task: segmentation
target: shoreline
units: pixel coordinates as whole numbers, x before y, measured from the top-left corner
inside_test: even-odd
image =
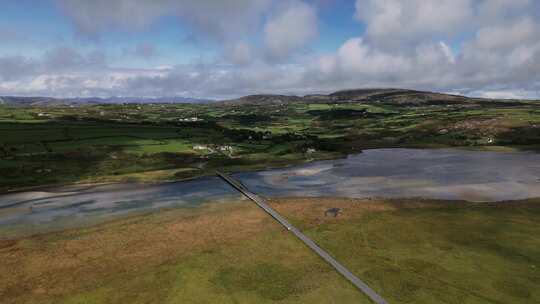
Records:
[[[347,159],[318,161],[285,169],[270,169],[257,173],[243,172],[233,175],[240,179],[254,192],[265,197],[311,197],[315,199],[342,197],[377,200],[407,199],[422,200],[438,199],[455,204],[459,201],[480,202],[501,202],[540,197],[539,171],[536,165],[540,159],[540,154],[516,152],[471,152],[460,149],[399,149],[364,150],[361,154],[349,155]],[[131,215],[183,207],[195,208],[202,203],[209,203],[227,199],[237,199],[238,193],[216,177],[207,176],[176,181],[145,183],[104,183],[35,188],[31,191],[0,195],[0,232],[6,237],[61,229],[65,227],[77,227],[106,221]]]
[[[7,241],[35,238],[45,238],[60,234],[75,232],[85,230],[99,229],[101,227],[105,227],[122,223],[123,222],[129,222],[151,217],[158,217],[162,214],[177,213],[182,217],[192,214],[202,214],[206,210],[216,208],[226,208],[230,205],[244,203],[240,200],[223,200],[221,201],[209,201],[201,203],[199,206],[193,207],[184,207],[168,208],[152,210],[148,210],[111,218],[105,219],[101,221],[97,220],[87,222],[79,226],[68,227],[56,229],[51,229],[47,231],[39,232],[9,238],[3,238],[0,233],[0,242]]]
[[[384,211],[393,211],[409,209],[426,208],[467,207],[479,207],[516,206],[534,203],[540,203],[540,197],[534,197],[526,199],[510,200],[505,200],[490,202],[475,202],[463,200],[452,200],[436,199],[420,197],[407,197],[399,198],[377,197],[357,198],[337,196],[319,196],[315,197],[297,196],[288,196],[284,197],[266,197],[268,203],[274,207],[279,211],[283,211],[281,205],[290,205],[294,211],[294,204],[298,203],[306,208],[306,204],[315,203],[315,205],[326,204],[353,204],[358,205],[354,208],[362,209],[366,208],[372,211],[377,209],[370,209],[372,205],[393,206]],[[147,210],[110,218],[101,221],[97,219],[76,226],[46,230],[46,231],[11,237],[2,237],[0,234],[0,242],[9,241],[13,241],[36,238],[43,238],[52,237],[59,234],[74,233],[85,230],[100,229],[104,227],[112,226],[133,221],[143,220],[147,218],[158,218],[162,216],[168,217],[169,214],[176,214],[181,217],[198,216],[204,216],[207,211],[215,209],[230,212],[235,212],[234,205],[253,205],[253,203],[243,198],[238,199],[227,199],[215,201],[206,201],[197,206],[168,207],[161,209]]]
[[[514,153],[540,153],[534,149],[528,150],[519,150],[519,147],[511,146],[483,146],[473,147],[461,146],[457,147],[449,146],[411,146],[397,147],[385,147],[367,148],[355,153],[351,153],[337,158],[320,158],[298,162],[294,162],[283,166],[267,166],[263,168],[256,168],[251,170],[233,171],[233,173],[239,173],[260,172],[264,171],[284,169],[320,161],[345,159],[352,155],[362,154],[363,151],[385,149],[411,149],[434,150],[441,150],[445,149],[479,152]],[[4,192],[0,192],[0,196],[29,192],[48,192],[55,193],[51,190],[72,187],[91,187],[117,185],[121,185],[152,186],[156,185],[177,183],[190,181],[208,177],[215,176],[215,173],[204,173],[189,177],[177,179],[169,180],[141,181],[135,182],[115,181],[90,183],[85,181],[69,183],[62,183],[14,188]],[[142,174],[163,171],[161,170],[152,170],[130,173],[131,174]],[[219,168],[215,169],[229,172],[227,168]]]

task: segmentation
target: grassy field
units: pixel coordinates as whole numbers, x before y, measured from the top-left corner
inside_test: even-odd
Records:
[[[366,299],[298,241],[251,203],[241,202],[209,204],[197,209],[174,210],[119,220],[103,225],[0,242],[0,297],[3,303],[369,303]],[[420,200],[375,200],[293,198],[270,200],[271,205],[284,215],[392,303],[538,303],[540,299],[540,237],[540,199],[510,203],[476,204]],[[336,218],[323,216],[328,207],[340,207],[344,212]]]
[[[0,106],[0,192],[40,185],[113,181],[136,182],[175,180],[211,174],[217,169],[243,171],[286,166],[315,160],[337,158],[369,148],[394,147],[460,147],[490,149],[502,146],[517,149],[540,149],[540,104],[533,102],[521,102],[507,103],[494,101],[487,104],[413,105],[346,103],[337,104],[309,103],[238,105],[145,104],[30,107]]]

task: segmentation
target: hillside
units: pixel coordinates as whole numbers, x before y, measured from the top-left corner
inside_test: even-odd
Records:
[[[112,97],[104,98],[96,97],[74,98],[63,98],[41,97],[29,97],[7,96],[0,96],[0,105],[23,106],[49,106],[72,105],[103,104],[108,104],[141,103],[141,104],[148,103],[194,103],[192,104],[212,102],[214,100],[206,99],[202,99],[186,97],[158,97],[154,98],[138,97]]]
[[[328,95],[333,101],[344,102],[384,102],[396,104],[431,104],[464,103],[473,102],[475,99],[462,96],[439,93],[401,89],[359,89],[357,90],[349,90],[339,91]]]
[[[338,91],[327,95],[322,94],[312,95],[307,95],[302,97],[296,96],[274,95],[251,95],[235,99],[223,101],[226,104],[284,104],[294,102],[321,103],[387,103],[397,105],[427,105],[432,104],[436,105],[453,104],[463,104],[490,101],[486,99],[471,98],[463,96],[432,92],[419,91],[404,89],[382,88],[384,89],[359,89]]]
[[[222,101],[221,104],[268,104],[268,105],[272,104],[276,105],[277,104],[286,104],[294,102],[303,102],[305,99],[305,97],[293,96],[282,95],[264,94],[258,94],[256,95],[250,95],[242,97],[235,99]]]
[[[249,95],[234,99],[218,101],[207,99],[184,97],[112,97],[104,98],[96,97],[74,98],[28,97],[0,96],[0,104],[16,106],[45,106],[99,104],[158,103],[178,103],[201,104],[215,102],[216,105],[280,105],[294,103],[354,103],[404,105],[427,105],[480,104],[487,102],[495,102],[507,104],[517,102],[513,100],[502,100],[477,98],[433,92],[404,89],[386,88],[371,88],[369,89],[355,89],[338,91],[327,95],[323,94],[315,94],[302,96],[271,94],[261,94]]]

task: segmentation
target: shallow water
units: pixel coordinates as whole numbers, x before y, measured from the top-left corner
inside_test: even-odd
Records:
[[[167,183],[152,185],[120,184],[85,187],[66,187],[51,189],[47,191],[33,191],[0,196],[0,238],[26,235],[99,223],[115,218],[169,208],[185,208],[196,207],[206,202],[227,201],[241,199],[240,195],[233,189],[216,177],[208,177],[180,183]]]
[[[377,149],[368,150],[361,154],[352,155],[345,159],[317,162],[293,168],[235,175],[252,191],[272,196],[334,196],[357,197],[421,197],[441,199],[479,201],[497,201],[522,199],[540,196],[540,154],[523,152],[502,153],[498,152],[481,152],[450,149],[425,150],[415,149]]]
[[[251,191],[268,196],[321,196],[364,197],[418,197],[480,201],[498,201],[540,197],[540,154],[523,152],[502,153],[498,152],[478,152],[458,150],[376,149],[342,159],[316,162],[291,168],[235,174]],[[186,182],[168,183],[153,185],[119,185],[68,187],[12,194],[0,196],[0,238],[31,234],[101,222],[112,218],[166,208],[194,207],[206,202],[224,201],[242,198],[239,194],[218,178],[208,177]]]

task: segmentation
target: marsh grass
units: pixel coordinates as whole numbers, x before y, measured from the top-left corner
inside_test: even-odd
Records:
[[[253,205],[245,201],[209,205],[189,210],[172,210],[119,220],[97,226],[0,242],[0,298],[6,303],[369,303],[358,291],[303,245]],[[535,199],[522,202],[486,204],[421,200],[369,200],[326,198],[270,199],[270,204],[392,303],[538,303],[540,299],[540,237],[540,200]],[[324,216],[324,210],[332,207],[342,208],[343,213],[336,218]]]

